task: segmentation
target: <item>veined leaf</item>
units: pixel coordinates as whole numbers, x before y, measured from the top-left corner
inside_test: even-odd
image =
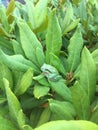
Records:
[[[80,71],[80,83],[83,88],[86,92],[89,98],[89,99],[91,103],[94,98],[96,86],[96,68],[95,63],[92,57],[92,56],[86,47],[85,46],[82,52],[81,62]]]
[[[95,62],[98,62],[98,49],[96,49],[96,50],[92,52],[92,55]]]
[[[1,61],[5,64],[10,68],[16,70],[25,71],[29,69],[31,67],[35,72],[39,72],[38,68],[31,62],[23,57],[22,55],[15,55],[11,56],[4,54],[2,50],[0,48],[0,57]]]
[[[35,13],[35,8],[33,2],[29,0],[29,1],[26,2],[27,13],[28,17],[33,29],[34,29],[36,24],[35,21],[34,17]]]
[[[94,123],[87,121],[82,121],[84,120],[78,121],[66,121],[62,120],[64,121],[54,121],[47,123],[44,124],[39,127],[34,129],[35,130],[51,130],[49,129],[54,130],[93,130],[91,129],[95,130],[98,130],[98,125],[97,125]]]
[[[20,38],[23,50],[24,50],[26,57],[32,61],[32,62],[38,66],[39,66],[39,64],[36,57],[36,48],[38,47],[42,50],[40,51],[44,51],[42,49],[42,45],[41,44],[38,40],[36,36],[31,30],[28,25],[24,22],[20,22],[18,23],[20,34]]]
[[[11,116],[14,120],[15,121],[18,123],[21,123],[19,124],[18,124],[20,128],[23,127],[19,125],[22,123],[18,122],[18,118],[20,121],[20,118],[16,116],[18,116],[18,115],[21,117],[23,116],[20,116],[19,112],[20,114],[20,110],[21,111],[21,115],[23,115],[24,115],[22,111],[21,110],[21,105],[20,104],[17,98],[14,94],[9,87],[9,83],[5,78],[4,80],[5,88],[8,102],[9,109]],[[22,119],[23,121],[23,118]],[[25,120],[25,119],[24,118],[24,120]]]
[[[0,15],[1,23],[8,34],[9,30],[9,26],[6,15],[6,10],[4,6],[1,6],[0,9]]]
[[[79,27],[78,27],[76,31],[72,37],[71,37],[69,46],[68,47],[68,51],[69,55],[68,58],[69,70],[70,72],[75,70],[79,64],[80,62],[80,56],[83,45],[83,41],[81,31]]]
[[[35,27],[37,28],[41,26],[42,26],[42,24],[46,21],[47,11],[47,7],[49,0],[44,0],[46,1],[41,0],[39,1],[38,2],[35,7],[35,10],[34,11],[36,12],[34,16],[35,22],[36,23]]]
[[[0,63],[0,88],[4,90],[4,87],[3,78],[5,78],[9,81],[9,85],[12,89],[13,85],[13,80],[11,72],[7,66],[2,63]]]
[[[52,113],[51,116],[52,116],[52,120],[69,120],[74,119],[76,112],[75,114],[75,110],[72,104],[68,102],[63,101],[63,102],[51,99],[49,101],[49,106]]]
[[[50,119],[51,112],[49,107],[48,107],[44,108],[44,109],[40,116],[39,120],[37,124],[37,127],[49,121]]]
[[[23,130],[34,130],[31,126],[27,125],[24,125],[23,128]]]
[[[66,75],[66,71],[61,61],[57,56],[52,53],[50,53],[50,64],[52,65],[60,72],[64,75]]]
[[[16,40],[12,40],[11,43],[12,43],[15,54],[20,54],[24,56],[24,53],[21,46]]]
[[[59,95],[66,101],[72,102],[72,97],[70,89],[68,88],[64,82],[65,81],[60,80],[56,82],[53,82],[49,80],[49,84],[50,82],[51,87],[54,91],[56,93]]]
[[[13,122],[4,118],[0,115],[0,129],[3,130],[17,130],[13,123],[11,123]]]
[[[48,93],[50,89],[48,86],[36,85],[34,87],[34,91],[33,91],[35,98],[39,99],[40,98],[48,94]]]
[[[22,110],[23,109],[19,110],[17,117],[17,121],[19,125],[20,129],[21,129],[24,124],[25,126],[25,121],[26,119],[24,114]]]
[[[15,1],[13,0],[11,0],[8,5],[6,12],[7,17],[8,16],[14,11],[15,7]]]
[[[64,34],[65,34],[74,29],[78,24],[80,20],[81,19],[76,19],[76,20],[72,22],[67,26],[69,27],[66,27],[63,33]]]
[[[30,86],[32,82],[33,76],[33,70],[31,68],[27,70],[22,77],[20,81],[17,85],[16,89],[15,90],[15,94],[18,95],[22,95]]]
[[[67,9],[64,19],[62,25],[62,31],[64,35],[64,31],[68,26],[73,18],[73,11],[72,4],[70,3],[68,8]]]
[[[56,10],[53,10],[50,15],[48,29],[46,37],[46,59],[49,64],[50,57],[50,53],[52,53],[58,56],[59,55],[62,43],[62,37],[61,39],[62,33],[61,35],[61,30],[56,14]]]
[[[77,82],[76,82],[72,88],[71,91],[72,89],[72,98],[74,106],[75,107],[78,118],[84,120],[89,119],[90,113],[90,103],[89,98],[87,94],[80,84]]]
[[[36,49],[36,54],[37,60],[40,66],[41,67],[45,62],[45,56],[43,52],[43,50],[38,47]]]

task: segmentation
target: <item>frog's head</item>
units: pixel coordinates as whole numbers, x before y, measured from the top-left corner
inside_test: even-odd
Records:
[[[52,66],[44,63],[42,67],[41,66],[41,70],[42,72],[51,73],[51,74],[54,73],[58,73],[58,72],[55,67]]]

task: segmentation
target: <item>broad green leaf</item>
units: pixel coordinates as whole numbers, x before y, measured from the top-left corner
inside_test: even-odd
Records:
[[[8,49],[9,50],[12,52],[13,52],[13,50],[12,43],[6,39],[2,36],[0,36],[0,47],[1,45],[4,46],[6,49],[6,53]]]
[[[64,34],[68,33],[69,32],[75,28],[78,24],[80,20],[81,19],[76,19],[76,20],[72,22],[67,26],[69,27],[66,27],[63,33]]]
[[[49,79],[50,86],[51,84],[51,89],[53,89],[55,93],[57,93],[59,95],[66,101],[72,102],[72,97],[70,89],[67,87],[64,81],[60,80],[56,82],[50,81]]]
[[[31,126],[27,125],[24,125],[23,128],[23,130],[34,130]]]
[[[82,0],[80,4],[79,5],[79,11],[78,9],[79,13],[79,16],[81,20],[82,24],[84,20],[85,22],[87,19],[87,13],[86,6],[85,2],[87,1],[83,0]]]
[[[98,125],[97,125],[94,123],[88,121],[84,121],[80,120],[81,121],[54,121],[47,123],[44,124],[39,127],[34,129],[35,130],[98,130]]]
[[[97,109],[93,112],[91,117],[90,120],[91,121],[97,124],[98,124],[98,106]]]
[[[20,54],[24,56],[24,53],[21,46],[16,40],[12,40],[11,43],[12,43],[15,54]]]
[[[10,38],[14,37],[14,35],[10,34],[1,26],[0,27],[0,35],[7,37],[11,37]]]
[[[44,76],[45,75],[41,74],[32,78],[40,84],[44,86],[50,86],[47,80]]]
[[[1,106],[0,104],[0,116],[1,116],[5,117],[5,114],[7,118],[7,115],[8,117],[9,111],[8,105],[2,106],[4,105]]]
[[[48,94],[48,93],[50,89],[48,86],[36,85],[35,84],[33,93],[35,97],[35,98],[39,99],[40,98]]]
[[[31,110],[32,108],[39,107],[47,101],[47,99],[45,98],[40,99],[36,99],[36,98],[29,95],[28,96],[26,95],[22,97],[21,100],[22,108],[23,106],[24,110]]]
[[[13,122],[8,119],[6,119],[0,115],[0,130],[17,130],[13,123],[11,123]]]
[[[20,82],[18,83],[15,90],[15,94],[17,95],[21,95],[26,92],[26,91],[30,86],[32,82],[33,76],[33,70],[31,68],[27,70],[21,78]]]
[[[80,62],[80,56],[83,45],[83,41],[81,31],[79,26],[76,31],[72,37],[71,37],[69,46],[68,47],[68,51],[69,55],[68,58],[69,70],[70,72],[75,70],[79,64]]]
[[[36,49],[36,54],[37,60],[40,66],[41,67],[45,62],[45,56],[43,52],[43,50],[38,47]]]
[[[2,50],[0,48],[0,60],[10,68],[15,70],[26,71],[31,67],[35,72],[39,72],[38,68],[31,62],[23,57],[22,55],[15,55],[11,56],[4,54]]]
[[[21,110],[21,106],[20,103],[17,98],[14,94],[9,87],[9,83],[5,78],[4,81],[6,93],[7,98],[8,102],[9,109],[11,116],[14,120],[15,121],[18,123],[21,123],[19,124],[18,124],[20,128],[23,127],[19,125],[22,123],[18,122],[18,119],[21,120],[23,120],[23,116],[22,119],[20,119],[21,115],[20,117],[20,113],[22,115],[24,115],[22,111]],[[19,112],[21,111],[22,112],[21,113]],[[18,116],[18,117],[17,118],[17,116]],[[24,120],[25,120],[25,119],[24,118]]]
[[[13,0],[11,0],[8,5],[6,12],[7,17],[8,16],[12,13],[13,13],[13,12],[15,8],[15,1]]]
[[[61,35],[61,30],[56,14],[56,10],[52,10],[54,11],[51,11],[49,19],[49,23],[46,37],[46,59],[49,64],[50,57],[50,53],[52,53],[58,56],[59,55],[62,43],[62,38],[61,37],[62,33]]]
[[[66,75],[66,71],[61,61],[57,56],[52,53],[50,53],[50,64],[52,65],[60,72],[64,75]]]
[[[38,40],[36,36],[25,22],[19,22],[18,25],[20,33],[20,38],[22,46],[23,49],[27,58],[29,59],[35,64],[39,66],[36,55],[36,48],[38,47],[42,50],[40,51],[44,51],[42,49],[42,45],[41,44]]]
[[[9,25],[7,20],[6,11],[4,6],[3,6],[1,7],[0,8],[0,15],[1,23],[3,26],[6,32],[9,32]]]
[[[63,35],[65,30],[67,28],[71,21],[72,19],[73,21],[73,11],[72,4],[70,2],[66,12],[62,25],[62,29]]]
[[[87,94],[80,84],[77,82],[76,82],[72,88],[71,91],[72,89],[72,98],[74,106],[75,107],[78,118],[84,120],[89,119],[90,113],[90,103],[89,98]]]
[[[75,111],[73,105],[71,103],[63,101],[62,102],[60,101],[55,100],[51,99],[49,99],[49,106],[52,113],[51,116],[52,116],[52,120],[70,120],[75,119],[73,118],[77,115],[75,115]]]
[[[28,17],[33,29],[34,29],[36,24],[35,21],[34,17],[35,13],[35,8],[33,2],[29,0],[29,1],[26,2],[27,13]]]
[[[39,120],[37,124],[37,127],[49,121],[50,119],[51,112],[49,107],[46,107],[41,114]]]
[[[25,126],[25,119],[26,119],[24,114],[22,110],[23,109],[19,110],[17,117],[17,121],[20,127],[20,130],[24,124]]]
[[[80,83],[83,88],[87,94],[89,98],[89,99],[91,103],[94,98],[96,86],[96,68],[95,63],[92,56],[89,51],[85,46],[82,52],[81,60],[80,73]]]
[[[5,78],[9,81],[9,85],[11,89],[13,86],[13,80],[11,72],[7,66],[2,63],[0,63],[0,88],[4,90],[4,87],[3,78]]]
[[[6,102],[6,98],[3,98],[5,97],[0,96],[0,105]]]
[[[35,108],[31,110],[33,111],[32,112],[30,116],[30,122],[32,127],[35,128],[36,128],[37,125],[41,115],[43,111],[43,108],[38,109],[40,108]]]
[[[42,26],[42,25],[46,20],[47,13],[47,9],[48,1],[50,0],[44,0],[46,1],[41,0],[39,1],[38,2],[35,7],[35,10],[34,11],[36,12],[34,16],[35,22],[36,23],[35,27],[37,28],[41,26]]]
[[[92,56],[95,62],[98,62],[98,49],[96,49],[96,50],[92,52]]]

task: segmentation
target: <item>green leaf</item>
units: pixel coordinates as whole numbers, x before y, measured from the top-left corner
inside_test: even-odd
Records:
[[[24,115],[23,112],[21,111],[21,105],[20,105],[20,102],[18,101],[17,97],[14,95],[14,93],[11,91],[11,89],[9,88],[9,83],[8,80],[4,79],[5,89],[6,91],[7,100],[8,100],[9,111],[10,111],[10,114],[11,116],[14,120],[15,121],[20,124],[18,124],[21,129],[22,126],[20,126],[21,122],[17,122],[24,119],[23,118],[21,120],[20,117],[22,117],[22,116],[20,116],[20,114],[23,115]],[[20,112],[22,112],[20,113]],[[17,116],[18,116],[18,117]],[[25,119],[24,120],[25,120]]]
[[[37,128],[33,129],[36,130],[51,130],[49,129],[54,130],[94,130],[92,129],[97,130],[98,130],[98,125],[95,124],[91,122],[87,121],[51,121],[53,122],[46,123]]]
[[[24,114],[22,110],[23,109],[19,110],[17,117],[17,121],[20,127],[21,128],[24,124],[25,126],[25,119],[26,119]]]
[[[3,130],[17,130],[13,123],[12,122],[12,121],[6,119],[0,115],[0,129]]]
[[[66,12],[62,25],[62,29],[63,35],[65,30],[67,28],[71,21],[72,19],[73,21],[73,11],[72,4],[70,2]]]
[[[13,0],[11,0],[8,5],[7,9],[6,10],[6,15],[9,16],[12,12],[13,14],[13,12],[15,8],[15,1]]]
[[[51,87],[54,91],[56,93],[59,95],[66,101],[72,102],[72,98],[70,89],[67,87],[64,81],[60,80],[56,82],[53,82],[49,80],[49,84],[50,82]]]
[[[41,114],[39,120],[37,124],[37,127],[49,121],[50,119],[51,112],[49,107],[46,107]]]
[[[23,130],[34,130],[31,126],[27,125],[24,125],[23,128]]]
[[[3,78],[5,78],[9,81],[9,85],[11,89],[13,86],[13,80],[11,72],[7,66],[2,63],[0,63],[0,88],[4,90],[4,87]]]
[[[0,8],[0,19],[3,26],[6,32],[9,32],[9,25],[7,20],[6,11],[5,7],[3,6],[1,7]]]
[[[44,76],[45,75],[41,74],[32,78],[40,84],[44,86],[50,86],[47,80]]]
[[[50,53],[50,64],[52,65],[60,72],[64,75],[66,75],[66,71],[61,61],[57,56],[52,53]]]
[[[15,54],[20,54],[24,56],[24,53],[21,46],[16,40],[12,40],[11,43],[12,43]]]
[[[80,56],[83,45],[83,41],[81,31],[79,26],[76,31],[72,37],[71,36],[69,47],[68,45],[68,50],[69,56],[68,57],[69,71],[74,71],[78,66],[80,62]]]
[[[46,38],[46,59],[49,64],[50,57],[50,53],[52,53],[58,56],[59,55],[62,43],[62,37],[61,39],[62,33],[61,35],[61,30],[56,14],[56,10],[52,10],[50,15],[48,28]]]
[[[90,103],[89,98],[87,94],[80,84],[79,84],[77,81],[71,89],[72,91],[72,97],[73,103],[77,113],[78,118],[84,120],[89,119],[90,113]]]
[[[51,99],[49,99],[49,106],[52,113],[51,116],[52,116],[52,120],[70,120],[74,119],[75,115],[75,111],[73,105],[71,103],[63,101],[63,102]]]
[[[80,20],[80,19],[81,18],[77,19],[69,24],[68,27],[66,27],[63,33],[64,34],[65,34],[73,30],[78,24]]]
[[[92,56],[95,62],[98,62],[98,49],[97,49],[92,52]]]
[[[32,67],[35,72],[39,72],[38,68],[31,62],[23,57],[22,55],[15,55],[11,56],[4,54],[2,50],[0,48],[0,57],[1,61],[5,64],[10,68],[15,70],[26,71],[31,67],[31,69]]]
[[[42,24],[46,21],[47,11],[47,7],[49,0],[44,0],[46,1],[41,0],[39,1],[38,2],[35,7],[35,10],[34,11],[36,12],[34,16],[35,23],[36,23],[35,27],[37,28],[41,26],[42,26]]]
[[[18,22],[18,25],[20,33],[20,38],[22,46],[23,49],[27,58],[29,59],[35,64],[39,66],[39,64],[37,60],[36,53],[36,49],[38,46],[41,50],[43,52],[41,43],[39,42],[36,36],[25,22]]]
[[[43,52],[43,50],[38,47],[36,49],[36,54],[37,60],[40,66],[41,67],[45,62],[45,56]]]
[[[12,43],[6,39],[2,36],[0,36],[0,48],[2,45],[5,49],[6,47],[5,51],[6,53],[9,49],[9,51],[13,52],[13,50]]]
[[[37,125],[41,115],[43,111],[43,109],[42,108],[38,109],[40,108],[34,108],[32,111],[31,115],[30,116],[30,122],[32,127],[35,128]]]
[[[26,91],[30,86],[32,82],[33,76],[33,70],[31,68],[27,70],[21,78],[20,82],[18,83],[15,90],[15,94],[17,95],[21,95],[26,92]]]
[[[50,89],[48,86],[36,85],[35,84],[33,93],[35,97],[35,98],[39,99],[40,98],[48,94],[48,93]]]
[[[94,98],[96,86],[96,68],[95,63],[92,57],[92,56],[89,51],[85,46],[82,52],[81,62],[80,71],[80,83],[83,88],[86,92],[89,98],[89,99],[91,103]]]
[[[79,13],[79,16],[81,20],[81,22],[88,20],[87,19],[87,13],[86,6],[85,2],[87,1],[83,0],[82,0],[80,4],[79,5],[79,11],[78,9]]]
[[[35,13],[35,8],[33,2],[29,0],[30,1],[26,1],[26,5],[27,13],[28,17],[33,29],[34,29],[36,24],[35,21],[34,17]]]

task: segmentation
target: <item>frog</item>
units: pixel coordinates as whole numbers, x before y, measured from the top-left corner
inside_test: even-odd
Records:
[[[51,65],[44,63],[41,68],[41,70],[44,76],[49,80],[53,81],[57,81],[62,78],[61,74],[60,76],[56,68]]]

